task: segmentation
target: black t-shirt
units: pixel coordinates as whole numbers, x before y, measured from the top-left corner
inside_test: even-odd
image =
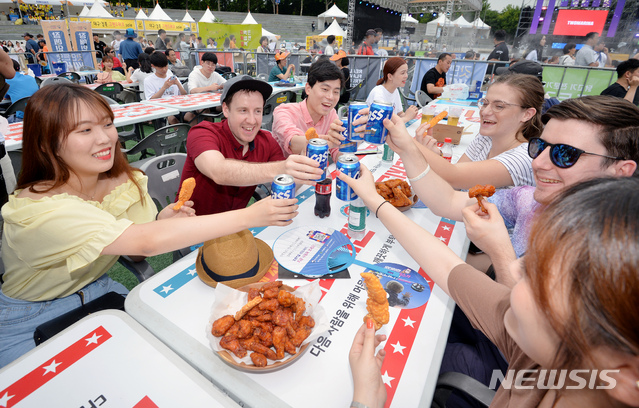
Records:
[[[428,92],[427,88],[427,84],[432,84],[438,87],[442,87],[446,85],[446,73],[441,73],[441,74],[437,71],[436,67],[433,67],[425,74],[422,80],[420,89],[425,92],[426,92],[428,96],[432,98],[433,100],[442,94],[432,94]]]
[[[505,42],[500,43],[496,44],[493,50],[486,59],[489,61],[494,58],[499,61],[509,61],[509,53],[508,48]],[[507,65],[497,64],[490,64],[487,69],[486,75],[492,75],[495,68],[501,67]]]
[[[616,82],[615,82],[603,91],[602,90],[601,95],[608,95],[618,97],[624,99],[627,93],[627,91],[623,86]],[[639,90],[635,92],[633,100],[633,104],[639,105]]]
[[[346,103],[349,101],[350,97],[350,92],[346,91],[351,88],[350,77],[350,72],[349,68],[345,67],[342,67],[341,70],[344,76],[345,80],[344,91],[341,95],[340,98],[339,103]]]

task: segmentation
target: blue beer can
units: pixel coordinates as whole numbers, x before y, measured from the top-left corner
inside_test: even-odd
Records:
[[[348,110],[349,134],[349,140],[357,142],[364,140],[364,133],[357,133],[354,131],[355,127],[353,124],[356,120],[360,118],[359,111],[363,109],[368,108],[368,104],[361,102],[354,102],[349,105]]]
[[[272,192],[270,196],[274,199],[282,199],[295,198],[295,183],[293,177],[287,174],[280,174],[275,177],[271,187]]]
[[[324,180],[326,177],[326,169],[328,165],[328,154],[329,152],[328,143],[325,139],[315,138],[310,140],[309,141],[307,147],[307,157],[311,158],[319,163],[319,167],[323,172],[322,176],[314,181],[318,182]]]
[[[340,118],[342,122],[342,126],[346,129],[340,134],[346,138],[342,141],[339,147],[339,151],[343,153],[352,153],[356,152],[357,148],[357,143],[353,141],[349,140],[349,121],[348,117],[343,117],[345,118]]]
[[[388,131],[383,124],[383,120],[392,118],[393,110],[392,104],[375,100],[371,106],[367,126],[367,132],[365,135],[365,141],[373,144],[382,145],[385,143]]]
[[[354,154],[344,154],[339,157],[337,163],[337,169],[349,176],[356,179],[360,177],[360,162]],[[338,178],[336,180],[336,196],[339,200],[346,201],[353,201],[358,197],[350,187],[345,182]]]

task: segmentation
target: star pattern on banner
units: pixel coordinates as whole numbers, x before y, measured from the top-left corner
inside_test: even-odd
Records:
[[[8,404],[8,401],[14,397],[14,395],[9,395],[6,391],[2,397],[0,397],[0,406],[6,408]]]
[[[161,292],[166,293],[167,293],[168,295],[169,291],[173,290],[172,285],[167,285],[169,286],[163,286],[163,288]]]
[[[93,333],[93,334],[91,337],[83,339],[87,342],[86,346],[88,346],[91,344],[98,344],[98,339],[103,336],[99,335],[96,334],[98,333]]]
[[[405,324],[404,327],[409,326],[413,328],[414,328],[414,326],[413,324],[417,322],[412,320],[411,320],[410,316],[407,316],[406,319],[401,319],[403,320]]]
[[[60,361],[60,363],[56,363],[55,358],[51,363],[50,365],[42,367],[45,371],[43,374],[44,375],[51,372],[52,373],[56,373],[56,370],[58,366],[62,364]]]
[[[385,371],[383,375],[382,376],[382,380],[386,386],[393,388],[392,387],[391,381],[395,379],[395,378],[388,375],[388,371]]]
[[[399,353],[403,355],[404,355],[403,350],[407,347],[402,346],[399,342],[399,341],[394,344],[391,344],[391,345],[394,349],[393,353]]]
[[[197,273],[196,269],[189,269],[189,273],[188,271],[187,275],[192,276],[196,275]]]

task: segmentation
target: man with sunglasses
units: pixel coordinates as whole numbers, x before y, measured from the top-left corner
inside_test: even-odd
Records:
[[[428,172],[428,164],[407,131],[399,126],[393,126],[389,128],[394,149],[401,157],[415,192],[435,214],[451,219],[465,222],[468,235],[475,244],[491,257],[498,281],[506,285],[512,284],[507,265],[525,252],[531,220],[539,207],[547,204],[563,189],[585,180],[601,177],[627,177],[636,174],[639,160],[639,109],[629,102],[608,96],[587,96],[580,98],[567,100],[550,108],[543,118],[545,125],[541,138],[529,140],[529,154],[533,159],[532,166],[536,187],[524,186],[500,190],[487,200],[488,217],[477,215],[477,201],[469,198],[466,192],[456,191],[445,181],[432,171]],[[507,228],[512,230],[512,240],[509,236]]]

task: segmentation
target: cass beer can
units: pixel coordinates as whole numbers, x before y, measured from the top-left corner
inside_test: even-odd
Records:
[[[383,124],[383,120],[387,118],[390,119],[393,113],[393,109],[392,104],[379,101],[374,101],[370,108],[370,111],[367,126],[367,132],[365,136],[365,141],[372,144],[383,145],[386,139],[388,131]]]
[[[314,181],[320,182],[326,178],[326,169],[328,165],[328,151],[329,153],[328,143],[325,139],[315,138],[310,140],[309,141],[307,147],[307,157],[311,158],[319,163],[319,167],[323,172],[322,176]]]
[[[339,118],[342,122],[342,126],[345,127],[345,131],[340,134],[346,138],[342,141],[339,147],[339,151],[343,153],[352,153],[356,152],[357,148],[357,143],[349,140],[349,121],[348,117]]]
[[[282,199],[295,198],[295,183],[293,177],[287,174],[280,174],[275,177],[271,187],[272,191],[271,196],[274,199]]]
[[[356,133],[354,129],[357,127],[353,125],[354,121],[360,118],[359,111],[368,107],[367,103],[358,102],[354,102],[349,105],[348,110],[349,134],[349,140],[355,142],[364,141],[364,133]]]
[[[360,162],[354,154],[345,154],[338,157],[337,168],[343,173],[355,179],[359,178],[360,172]],[[345,182],[338,178],[336,180],[336,196],[339,200],[346,201],[356,200],[357,196],[351,188]]]

